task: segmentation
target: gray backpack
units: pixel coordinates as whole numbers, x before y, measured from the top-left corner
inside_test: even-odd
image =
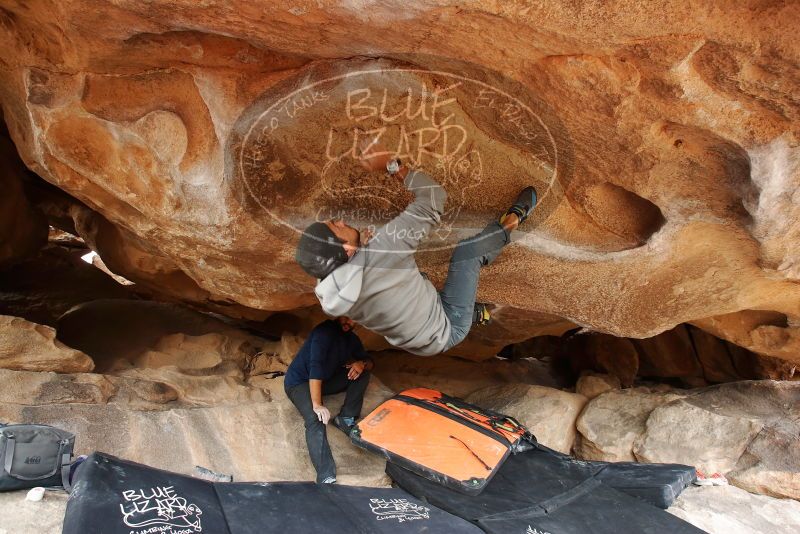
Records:
[[[0,464],[3,468],[0,472],[0,491],[23,489],[39,486],[46,487],[63,487],[66,491],[70,490],[69,478],[75,439],[73,434],[48,425],[30,424],[4,425],[0,424]]]

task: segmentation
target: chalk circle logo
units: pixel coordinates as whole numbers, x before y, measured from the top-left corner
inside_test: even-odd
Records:
[[[401,523],[409,521],[429,519],[430,515],[430,509],[412,502],[405,498],[393,499],[382,499],[374,498],[369,501],[370,508],[378,521],[394,519]]]
[[[447,190],[448,198],[441,220],[426,237],[424,249],[433,251],[452,247],[458,239],[498,216],[527,184],[536,186],[540,203],[525,231],[545,220],[561,200],[571,173],[571,143],[564,127],[550,107],[525,86],[490,69],[450,59],[414,55],[385,59],[364,59],[315,63],[267,89],[236,121],[226,145],[226,178],[248,211],[288,238],[302,231],[310,222],[343,219],[351,226],[374,229],[401,213],[412,198],[394,177],[364,170],[359,161],[364,141],[376,141],[405,164],[426,171]]]
[[[139,490],[126,490],[121,493],[123,501],[120,506],[123,522],[128,527],[141,530],[131,531],[131,534],[149,534],[153,532],[158,532],[162,534],[186,534],[202,532],[201,516],[203,512],[197,505],[191,503],[186,499],[178,495],[173,486],[158,486]]]

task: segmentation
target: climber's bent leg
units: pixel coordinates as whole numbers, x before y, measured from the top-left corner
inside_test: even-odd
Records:
[[[491,263],[510,240],[510,233],[497,221],[491,223],[480,233],[459,242],[452,255],[446,280],[440,295],[443,308],[451,323],[451,331],[449,340],[444,350],[451,348],[461,342],[471,329],[479,279],[480,268]]]

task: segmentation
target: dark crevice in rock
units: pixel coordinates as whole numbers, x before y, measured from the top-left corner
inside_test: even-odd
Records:
[[[634,248],[642,245],[667,222],[658,205],[618,185],[608,182],[601,184],[589,187],[584,196],[583,203],[584,209],[596,225],[616,236],[623,248]]]
[[[572,330],[561,336],[540,336],[524,342],[506,346],[499,356],[512,359],[533,358],[549,361],[557,374],[570,376],[573,383],[583,372],[607,373],[618,378],[624,387],[629,387],[642,380],[652,380],[668,383],[678,387],[700,387],[711,384],[743,380],[772,379],[785,380],[794,378],[795,366],[788,362],[761,355],[710,334],[692,325],[684,324],[656,336],[644,339],[623,338],[601,333]]]

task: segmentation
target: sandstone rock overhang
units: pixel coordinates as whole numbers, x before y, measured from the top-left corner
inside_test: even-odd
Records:
[[[84,0],[34,1],[0,7],[0,80],[0,103],[11,136],[26,166],[70,196],[65,216],[115,273],[174,297],[234,316],[256,318],[313,304],[312,283],[291,261],[296,233],[255,207],[266,200],[281,208],[277,214],[310,217],[323,208],[365,209],[363,220],[388,216],[402,205],[402,190],[354,173],[345,158],[332,167],[337,184],[387,189],[372,201],[327,188],[317,142],[333,128],[353,126],[330,112],[282,124],[272,145],[242,145],[241,130],[259,104],[317,71],[346,72],[369,65],[410,65],[464,75],[468,61],[484,84],[502,77],[516,99],[540,103],[541,118],[565,158],[556,163],[509,138],[507,125],[522,119],[497,107],[483,116],[475,102],[480,93],[463,85],[453,91],[456,111],[451,121],[464,127],[481,160],[465,144],[454,176],[473,180],[481,168],[481,183],[471,189],[455,178],[445,186],[461,202],[457,230],[496,215],[520,184],[558,174],[549,208],[483,276],[478,298],[516,312],[491,335],[525,338],[559,322],[623,336],[648,337],[687,321],[760,353],[797,361],[800,308],[800,225],[797,85],[800,50],[795,35],[800,16],[799,5],[731,6],[723,12],[696,1],[679,9],[617,0],[600,12],[592,7],[557,1],[545,7],[440,2],[436,5],[385,2],[360,8],[332,2],[309,4],[188,3],[169,0],[99,4]],[[238,150],[248,156],[259,180],[246,196],[247,181],[229,170]],[[419,261],[434,282],[442,283],[448,252],[433,250]],[[431,90],[447,87],[447,75],[420,74]],[[376,94],[399,79],[376,76],[368,87]],[[394,121],[395,133],[429,127],[410,120]],[[441,130],[429,150],[443,150]],[[403,106],[399,90],[393,105]]]

